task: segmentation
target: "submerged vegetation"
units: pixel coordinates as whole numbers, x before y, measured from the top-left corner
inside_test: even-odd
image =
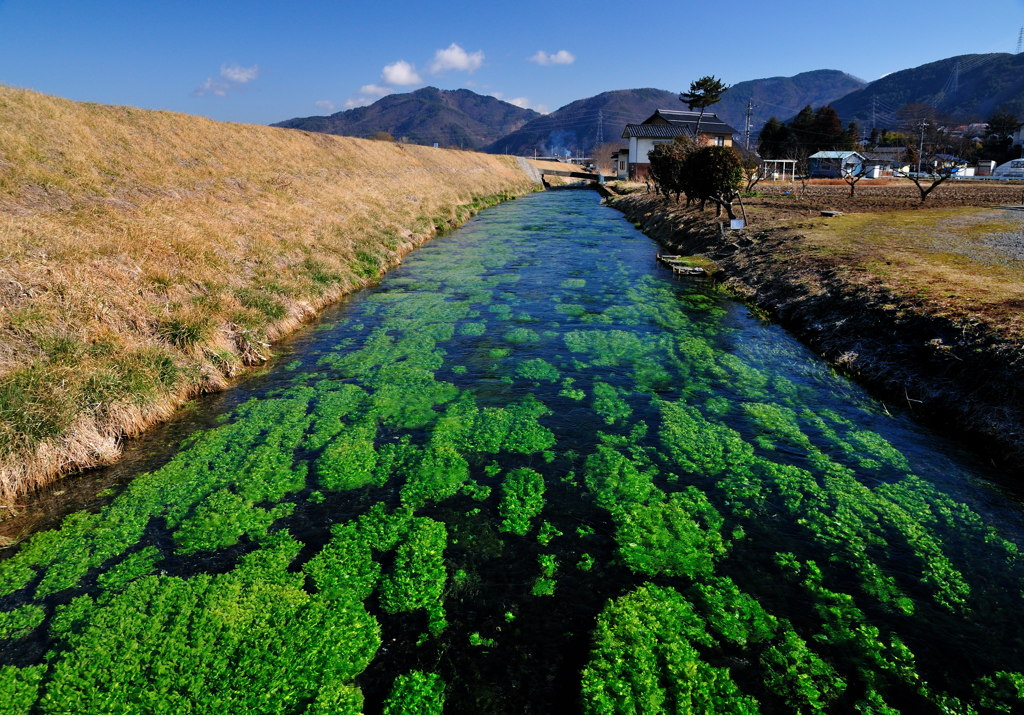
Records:
[[[496,209],[453,236],[418,252],[382,287],[357,299],[283,385],[235,409],[223,424],[195,435],[160,469],[139,476],[99,512],[72,514],[58,530],[37,534],[0,565],[0,697],[8,712],[107,712],[137,708],[167,711],[281,713],[532,711],[781,713],[1012,712],[1024,706],[1024,624],[1009,615],[1021,611],[1024,565],[1018,548],[951,460],[814,361],[776,330],[744,319],[737,308],[648,272],[648,242],[590,196],[561,191]]]

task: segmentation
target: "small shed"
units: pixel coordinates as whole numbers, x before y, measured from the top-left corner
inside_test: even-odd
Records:
[[[795,176],[797,160],[793,159],[767,159],[763,160],[764,174],[764,178],[774,181],[782,180],[786,182],[787,172],[789,175],[789,181],[795,181]]]
[[[846,174],[858,175],[862,170],[866,158],[861,154],[854,151],[819,151],[809,157],[808,175],[812,178],[820,177],[827,178],[840,178]]]

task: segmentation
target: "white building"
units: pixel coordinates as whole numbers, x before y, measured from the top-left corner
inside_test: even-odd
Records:
[[[700,112],[659,109],[641,124],[627,124],[621,137],[629,139],[627,172],[630,179],[644,180],[649,172],[650,166],[648,154],[658,144],[669,142],[679,136],[695,136]],[[705,112],[700,122],[700,140],[707,145],[732,146],[736,130],[718,118],[716,114]]]

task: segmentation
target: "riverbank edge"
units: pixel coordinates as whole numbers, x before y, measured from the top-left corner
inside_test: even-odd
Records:
[[[1017,479],[1024,471],[1020,464],[1024,451],[1024,409],[1019,391],[1024,379],[1024,362],[1019,344],[978,322],[960,322],[935,313],[925,301],[902,295],[880,281],[852,277],[847,267],[801,251],[799,221],[767,228],[723,233],[712,212],[682,212],[652,194],[630,194],[605,201],[672,254],[699,256],[713,261],[719,270],[715,277],[730,291],[780,325],[830,363],[837,370],[867,388],[884,403],[902,406],[927,425],[971,447],[992,465]]]
[[[128,423],[107,425],[98,440],[95,427],[90,426],[86,435],[65,434],[58,450],[47,444],[40,445],[24,481],[18,483],[18,489],[7,492],[0,501],[0,522],[17,515],[17,511],[47,488],[76,473],[116,463],[122,455],[124,440],[139,436],[155,426],[171,419],[190,400],[198,396],[231,389],[256,371],[271,358],[274,346],[304,326],[314,321],[328,308],[359,291],[377,284],[392,270],[401,265],[406,256],[433,239],[462,226],[483,209],[543,190],[530,170],[519,161],[524,181],[495,194],[473,195],[468,203],[459,203],[439,207],[445,215],[443,220],[434,217],[425,232],[411,232],[391,252],[375,276],[363,278],[317,296],[306,296],[284,317],[265,326],[267,342],[255,345],[242,358],[240,365],[223,374],[209,375],[200,383],[190,383],[183,388],[162,395],[159,400],[135,409]],[[99,440],[110,446],[106,451],[98,451],[96,445]]]

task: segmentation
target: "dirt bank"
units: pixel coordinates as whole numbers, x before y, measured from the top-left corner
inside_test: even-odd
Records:
[[[961,226],[969,217],[971,229],[992,230],[991,223],[1002,219],[977,210],[945,209],[946,213],[928,214],[926,209],[915,210],[913,218],[900,214],[850,216],[847,224],[863,231],[846,237],[841,223],[819,218],[796,219],[753,210],[752,229],[722,235],[712,212],[689,210],[642,192],[608,201],[666,247],[666,253],[703,256],[716,262],[727,285],[787,328],[840,369],[875,391],[885,402],[901,404],[946,433],[968,440],[992,463],[1019,477],[1024,449],[1024,405],[1020,393],[1024,371],[1024,332],[1017,317],[1021,304],[1020,261],[1010,258],[997,265],[978,263],[977,251],[960,251],[972,259],[952,260],[947,242],[936,247],[936,230],[925,227],[919,240],[908,227],[872,242],[863,237],[877,237],[878,231],[863,230],[869,217],[881,226],[920,223]],[[915,240],[926,248],[914,253]],[[985,239],[974,235],[972,246]]]
[[[123,439],[168,416],[193,394],[222,388],[243,369],[265,359],[270,344],[341,297],[373,281],[436,231],[460,224],[482,206],[539,188],[513,158],[214,121],[184,115],[73,102],[0,86],[0,507],[69,470],[115,461]]]

